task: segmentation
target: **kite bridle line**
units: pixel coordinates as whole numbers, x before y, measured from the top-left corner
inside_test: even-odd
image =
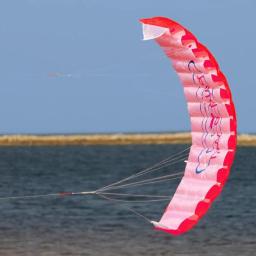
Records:
[[[95,194],[95,191],[86,191],[84,192],[66,192],[52,193],[48,194],[32,195],[15,196],[5,197],[0,197],[0,200],[8,200],[29,199],[37,198],[50,197],[62,197],[67,196],[82,195],[86,195]]]
[[[128,206],[123,204],[132,203],[138,203],[151,202],[166,201],[170,200],[171,195],[161,195],[139,194],[125,193],[115,192],[115,190],[126,189],[128,188],[146,185],[164,182],[172,180],[176,180],[181,178],[184,172],[185,171],[181,171],[156,177],[139,180],[137,179],[150,173],[156,172],[172,165],[174,165],[180,162],[184,162],[188,157],[188,151],[191,147],[187,147],[187,148],[153,165],[127,177],[103,187],[96,190],[89,191],[73,192],[63,192],[44,194],[28,195],[16,196],[4,197],[0,197],[0,201],[5,200],[14,200],[31,199],[53,197],[83,196],[95,195],[102,199],[106,200],[127,210],[142,218],[150,223],[155,223],[148,218],[142,214]],[[137,200],[126,200],[127,197],[132,198]]]

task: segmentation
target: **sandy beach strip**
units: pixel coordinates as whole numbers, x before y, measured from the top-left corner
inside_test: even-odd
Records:
[[[191,137],[190,133],[144,133],[140,134],[92,134],[70,135],[0,135],[0,146],[40,146],[44,145],[48,146],[53,145],[118,145],[141,144],[191,144]],[[243,146],[256,146],[256,135],[240,134],[238,137],[238,145]]]

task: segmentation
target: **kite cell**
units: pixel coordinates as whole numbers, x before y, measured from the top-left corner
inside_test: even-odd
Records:
[[[235,153],[236,149],[236,115],[235,110],[227,80],[221,71],[215,59],[206,47],[199,42],[194,35],[181,25],[174,21],[163,17],[156,17],[140,20],[143,26],[143,30],[144,40],[154,39],[158,43],[172,63],[174,69],[178,75],[183,86],[191,122],[191,127],[192,143],[185,169],[184,175],[175,193],[160,220],[161,221],[152,221],[156,229],[162,230],[174,235],[178,235],[188,231],[198,222],[207,211],[215,199],[220,193],[228,177]]]

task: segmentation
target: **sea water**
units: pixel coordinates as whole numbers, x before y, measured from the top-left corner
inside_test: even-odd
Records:
[[[235,161],[228,181],[221,195],[215,202],[207,214],[193,230],[181,236],[175,237],[153,229],[149,223],[131,212],[119,203],[113,202],[94,196],[51,197],[14,200],[0,200],[0,255],[6,256],[15,255],[43,256],[68,255],[102,255],[106,256],[125,255],[191,255],[195,256],[222,255],[256,255],[256,147],[240,147],[237,152]],[[0,147],[0,197],[55,193],[65,191],[88,191],[97,189],[135,173],[185,149],[189,145],[130,145],[126,146],[79,146],[57,147]],[[134,197],[128,197],[132,202],[127,205],[150,219],[159,220],[168,201],[160,201],[134,202]],[[157,195],[172,195],[177,187],[179,179],[142,186],[130,188],[129,193]],[[161,175],[184,170],[184,166],[182,162],[167,167]]]

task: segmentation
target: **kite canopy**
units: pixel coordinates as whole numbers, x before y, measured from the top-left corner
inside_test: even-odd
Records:
[[[192,144],[183,177],[173,197],[159,222],[153,221],[152,222],[156,228],[167,232],[176,235],[183,233],[191,229],[207,211],[215,199],[220,193],[228,177],[235,153],[236,149],[236,115],[235,110],[227,80],[219,68],[218,64],[213,56],[205,46],[198,42],[195,36],[185,28],[176,22],[164,17],[155,17],[140,20],[143,25],[143,30],[144,40],[155,39],[167,56],[172,61],[173,67],[179,76],[183,86],[191,122],[191,126]]]

